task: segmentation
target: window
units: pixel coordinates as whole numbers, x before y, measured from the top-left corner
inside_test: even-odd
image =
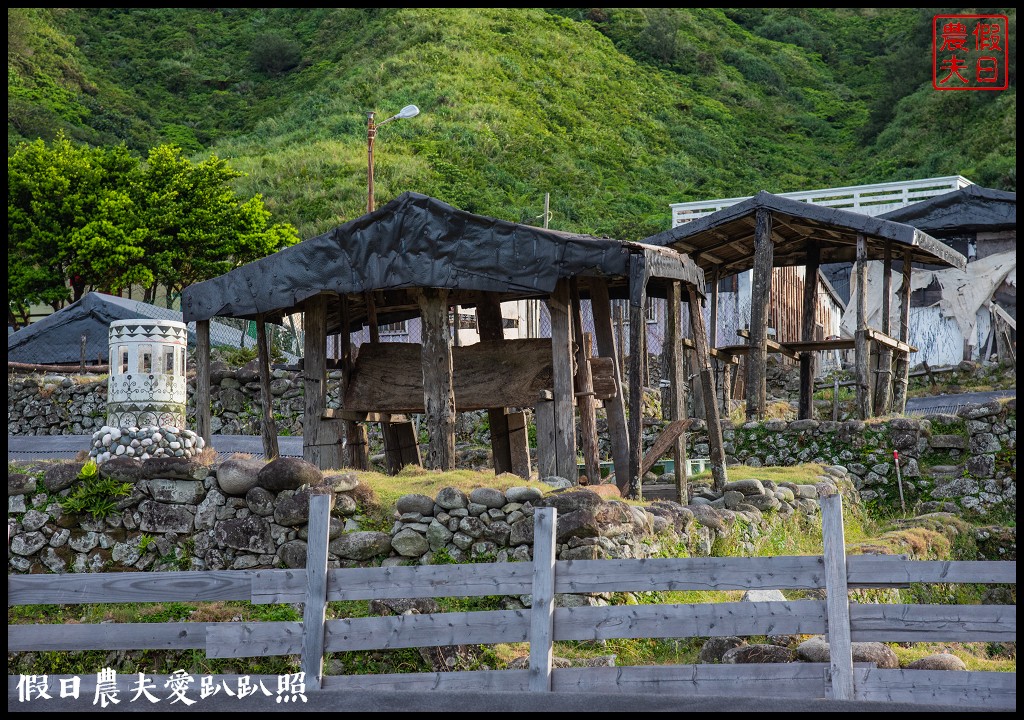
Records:
[[[659,307],[663,304],[663,300],[652,298],[648,298],[645,305],[645,318],[647,323],[656,323],[658,319]],[[616,311],[621,310],[622,321],[625,325],[629,325],[630,321],[631,309],[629,299],[612,300],[613,316],[613,322],[616,315]]]
[[[138,365],[138,372],[142,374],[149,374],[153,372],[153,356],[152,345],[146,344],[139,346]]]
[[[127,374],[129,371],[129,365],[128,350],[127,346],[122,345],[118,347],[118,354],[120,358],[120,374]]]
[[[163,373],[174,375],[175,365],[175,348],[172,346],[164,346],[164,360]]]
[[[380,335],[404,335],[408,334],[407,320],[398,322],[380,325],[378,329]]]

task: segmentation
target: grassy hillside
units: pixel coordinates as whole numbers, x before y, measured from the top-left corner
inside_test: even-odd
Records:
[[[376,109],[379,121],[410,102],[422,108],[421,116],[382,128],[376,148],[377,204],[408,190],[423,192],[473,212],[537,223],[546,191],[551,194],[554,227],[635,240],[668,227],[670,202],[957,173],[997,187],[1015,188],[1015,86],[1005,93],[938,93],[931,90],[926,40],[930,11],[898,10],[436,9],[66,9],[9,11],[9,145],[64,130],[92,144],[125,142],[138,153],[159,142],[174,142],[199,158],[215,153],[248,174],[237,182],[242,194],[262,193],[276,220],[293,223],[306,238],[364,212],[366,199],[366,111]]]

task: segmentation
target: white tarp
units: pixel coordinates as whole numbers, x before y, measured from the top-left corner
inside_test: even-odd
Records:
[[[953,320],[960,334],[960,347],[956,349],[956,343],[944,342],[943,346],[952,344],[957,363],[962,357],[962,340],[966,337],[975,348],[980,347],[979,330],[988,333],[988,310],[986,306],[1000,286],[1007,282],[1015,285],[1016,254],[1015,250],[986,257],[968,264],[965,270],[950,268],[935,270],[915,269],[911,277],[911,291],[927,288],[936,279],[941,289],[938,319],[932,311],[927,314],[929,322],[923,324],[915,321],[918,308],[911,308],[910,344],[919,348],[919,352],[911,358],[915,365],[923,360],[936,365],[949,364],[949,353],[929,342],[930,333],[920,334],[923,329],[934,329],[934,323],[937,319]],[[868,327],[881,330],[881,316],[883,277],[883,263],[871,261],[868,265],[866,302]],[[898,336],[900,312],[899,291],[902,285],[902,276],[894,273],[890,306],[890,335]],[[842,330],[852,336],[856,328],[856,272],[851,278],[851,300],[842,321]]]

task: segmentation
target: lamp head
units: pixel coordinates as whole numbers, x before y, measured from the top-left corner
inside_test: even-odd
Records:
[[[420,112],[418,107],[415,105],[407,105],[398,112],[394,117],[405,119],[411,118],[417,116]]]

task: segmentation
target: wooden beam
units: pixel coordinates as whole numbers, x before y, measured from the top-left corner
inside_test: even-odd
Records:
[[[607,280],[594,278],[590,280],[591,305],[594,319],[595,337],[599,356],[611,358],[613,362],[613,378],[617,391],[615,396],[604,401],[614,468],[617,482],[629,476],[629,437],[626,425],[625,403],[622,382],[622,370],[620,364],[621,346],[617,346],[612,321]]]
[[[814,336],[816,320],[818,275],[820,252],[819,244],[813,240],[808,240],[806,249],[807,261],[805,269],[802,316],[801,339],[806,342],[815,340]],[[813,386],[816,373],[816,353],[805,350],[800,357],[800,372],[799,419],[813,419]]]
[[[900,292],[900,319],[899,340],[904,343],[909,343],[909,321],[911,294],[911,282],[912,264],[909,250],[903,253],[902,282]],[[895,369],[896,385],[894,392],[893,411],[900,414],[905,413],[909,378],[909,351],[903,352],[897,352]]]
[[[355,422],[347,421],[343,423],[342,432],[345,442],[345,450],[342,464],[356,469],[369,470],[369,447],[367,430],[365,425]],[[342,376],[341,389],[341,397],[345,399],[351,380],[353,367],[351,337],[351,310],[348,296],[339,296],[340,305],[339,312],[341,319],[341,330],[340,335]]]
[[[368,292],[364,294],[367,313],[367,320],[369,331],[370,342],[376,344],[380,342],[379,331],[375,300],[373,292]]]
[[[204,441],[206,447],[210,447],[212,431],[211,388],[210,328],[210,320],[198,320],[196,324],[196,338],[197,348],[196,352],[197,364],[195,398],[195,408],[197,428],[196,432]]]
[[[630,340],[629,405],[630,469],[629,476],[625,478],[617,478],[617,484],[623,496],[636,497],[640,494],[642,478],[639,473],[641,464],[642,442],[642,420],[644,411],[643,380],[644,357],[646,353],[646,286],[648,278],[646,271],[645,258],[640,255],[632,255],[630,263]]]
[[[447,308],[447,290],[431,288],[419,290],[417,297],[422,316],[422,364],[424,395],[425,418],[430,436],[425,466],[430,469],[444,471],[456,469],[455,443],[455,408],[451,341]]]
[[[510,450],[512,473],[528,480],[531,478],[531,463],[528,432],[525,411],[507,413],[506,420],[508,431],[508,442]]]
[[[875,381],[875,390],[873,400],[873,414],[878,417],[889,413],[891,409],[891,398],[893,349],[883,344],[878,346],[878,366]],[[892,240],[886,240],[884,247],[881,332],[887,336],[891,334],[890,327],[890,301],[892,289]]]
[[[771,238],[771,212],[760,208],[756,213],[755,249],[751,299],[750,334],[750,350],[746,359],[747,371],[746,386],[746,415],[748,421],[763,419],[765,414],[766,396],[766,380],[768,308],[771,298],[771,290],[773,255],[773,244]]]
[[[727,481],[727,473],[723,439],[714,385],[714,378],[710,363],[702,311],[696,289],[692,286],[687,286],[688,290],[692,333],[696,348],[695,355],[704,397],[705,414],[713,477],[716,491],[722,492]]]
[[[327,419],[332,419],[343,420],[353,422],[387,422],[398,423],[410,421],[406,414],[396,414],[384,412],[370,412],[366,411],[326,408],[323,412],[322,418]]]
[[[585,474],[590,484],[599,484],[601,479],[594,391],[590,361],[591,350],[589,336],[584,336],[578,279],[574,277],[569,282],[571,306],[571,314],[576,350],[576,372],[574,380],[579,418],[581,443]]]
[[[304,310],[304,358],[303,363],[304,385],[303,447],[303,458],[321,468],[320,428],[326,403],[326,298],[322,294],[306,299]]]
[[[570,316],[570,304],[568,280],[559,280],[548,301],[551,316],[552,336],[553,390],[555,435],[556,475],[572,481],[578,477],[574,410],[573,359]]]
[[[661,432],[655,440],[650,450],[645,454],[641,464],[641,476],[649,471],[677,442],[683,435],[688,427],[693,423],[693,419],[671,421]]]
[[[260,391],[262,415],[261,431],[265,458],[269,461],[279,457],[279,452],[276,424],[273,417],[273,398],[270,387],[271,379],[270,352],[264,316],[261,312],[257,317],[257,341],[259,361]]]
[[[854,273],[856,280],[856,292],[854,300],[855,304],[857,329],[855,335],[855,370],[857,382],[856,395],[856,404],[860,419],[867,419],[870,415],[868,380],[869,361],[867,341],[867,318],[866,299],[867,269],[867,245],[865,236],[858,234],[857,249],[857,258],[854,268]]]
[[[487,411],[490,432],[493,463],[495,474],[512,473],[512,461],[509,443],[509,429],[504,407],[490,407]],[[504,333],[500,302],[497,296],[491,293],[484,293],[476,307],[477,321],[481,341],[504,341]]]
[[[799,359],[799,354],[790,347],[790,343],[783,343],[766,337],[764,344],[767,353],[774,353],[781,354],[795,360]],[[754,346],[750,344],[743,350],[737,350],[745,346],[724,346],[730,352],[740,352],[748,355]],[[747,330],[737,330],[737,335],[749,339],[750,334]]]
[[[663,399],[663,416],[667,407],[667,419],[674,421],[684,420],[687,416],[684,373],[681,316],[681,283],[673,282],[668,289],[666,301],[665,352],[665,361],[663,369],[663,377],[667,377],[669,381],[667,397]],[[672,443],[674,466],[674,477],[677,493],[681,503],[686,504],[688,500],[687,478],[688,474],[685,432],[684,427]]]

